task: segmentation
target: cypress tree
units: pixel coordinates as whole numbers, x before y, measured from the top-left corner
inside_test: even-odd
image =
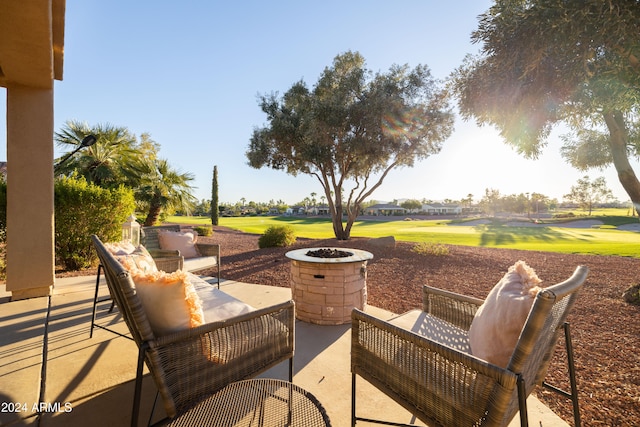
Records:
[[[211,213],[211,221],[212,225],[217,226],[219,223],[219,213],[218,202],[219,204],[218,195],[218,185],[217,166],[214,165],[213,171],[212,188]]]

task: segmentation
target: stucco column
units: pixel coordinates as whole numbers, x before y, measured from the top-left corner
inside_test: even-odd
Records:
[[[9,86],[7,90],[7,284],[7,291],[11,291],[13,300],[50,295],[55,278],[54,248],[53,154],[53,89],[39,89],[22,86]]]

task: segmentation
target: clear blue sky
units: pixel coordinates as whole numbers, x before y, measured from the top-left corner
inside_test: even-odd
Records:
[[[470,43],[470,33],[477,27],[477,16],[489,8],[490,0],[425,1],[419,0],[227,1],[195,1],[66,0],[64,80],[55,83],[55,131],[69,119],[127,127],[133,134],[149,133],[161,146],[160,155],[178,170],[194,173],[197,199],[210,199],[213,166],[218,165],[221,202],[282,200],[294,204],[314,192],[321,195],[321,187],[315,178],[304,176],[293,177],[283,172],[248,167],[245,155],[253,128],[266,123],[257,103],[258,93],[283,92],[301,78],[312,88],[324,68],[330,65],[336,55],[349,50],[361,52],[372,71],[387,71],[392,64],[427,64],[436,78],[444,78],[460,64],[465,55],[478,49]],[[479,200],[487,187],[498,189],[504,194],[537,192],[561,199],[584,173],[572,169],[559,158],[559,132],[555,132],[543,156],[537,161],[523,159],[501,141],[495,130],[457,120],[455,133],[445,142],[442,152],[409,168],[394,170],[371,198],[386,201],[399,198],[460,199],[471,193]],[[590,171],[590,178],[604,175],[610,188],[621,201],[628,200],[613,171]],[[0,101],[0,138],[6,141],[6,91],[1,90]],[[0,144],[0,160],[6,160],[6,144]]]

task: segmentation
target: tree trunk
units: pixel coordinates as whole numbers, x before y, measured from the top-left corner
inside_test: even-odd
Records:
[[[346,241],[347,240],[350,239],[350,234],[353,224],[357,218],[359,209],[359,205],[356,205],[353,210],[350,210],[348,214],[347,222],[345,226],[345,233],[347,237]]]
[[[350,237],[348,232],[344,229],[342,221],[343,211],[342,205],[336,205],[335,209],[332,213],[332,218],[334,233],[337,240],[349,240]]]
[[[628,137],[628,131],[626,127],[622,113],[615,111],[614,112],[606,111],[603,114],[607,127],[610,133],[609,143],[615,168],[618,174],[619,181],[629,196],[637,212],[640,213],[640,183],[631,166],[628,157],[627,147]]]
[[[162,207],[152,202],[147,216],[144,223],[144,226],[153,226],[157,221],[160,215]]]

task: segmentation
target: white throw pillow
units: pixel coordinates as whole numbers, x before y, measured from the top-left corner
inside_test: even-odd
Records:
[[[185,258],[191,258],[200,256],[197,250],[196,245],[197,234],[193,232],[160,231],[159,230],[158,236],[160,248],[164,250],[179,250],[181,255]]]
[[[180,270],[170,273],[160,271],[149,273],[145,273],[139,270],[133,270],[131,274],[136,287],[136,292],[141,301],[143,308],[154,333],[159,336],[199,326],[204,324],[204,316],[201,301],[197,294],[193,285],[190,281],[188,273]]]
[[[541,288],[537,285],[541,282],[534,270],[523,261],[519,261],[510,267],[505,275],[494,287],[476,313],[469,330],[469,339],[471,350],[473,355],[503,368],[507,366],[529,313],[535,297]]]

